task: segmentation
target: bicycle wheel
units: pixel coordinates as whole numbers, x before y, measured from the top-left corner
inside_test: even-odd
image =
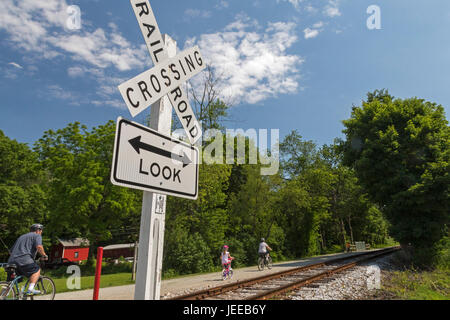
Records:
[[[35,286],[35,289],[40,291],[41,293],[39,294],[30,296],[31,300],[53,300],[55,296],[56,292],[56,288],[54,283],[52,279],[48,277],[44,276],[41,276]]]
[[[272,269],[273,264],[272,262],[272,258],[269,256],[267,259],[267,265],[268,269]]]
[[[233,275],[233,270],[229,270],[229,279],[232,279]]]
[[[1,283],[0,281],[0,300],[15,300],[16,298],[16,294],[14,288],[9,286],[10,284],[10,283],[6,281],[2,281]]]
[[[261,272],[262,271],[264,270],[264,266],[265,262],[264,263],[264,258],[260,257],[258,260],[258,268]]]

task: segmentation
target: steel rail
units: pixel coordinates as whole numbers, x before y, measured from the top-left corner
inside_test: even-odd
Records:
[[[399,247],[393,247],[395,248],[390,248],[381,252],[374,253],[356,261],[337,267],[331,270],[328,270],[304,279],[267,291],[260,294],[254,295],[246,298],[243,300],[263,300],[272,298],[272,297],[280,295],[298,288],[305,286],[314,282],[351,268],[352,268],[361,263],[393,252],[400,249]]]
[[[210,298],[227,292],[246,287],[271,280],[280,278],[304,271],[315,269],[331,264],[368,255],[371,256],[385,254],[385,252],[396,249],[399,247],[391,247],[378,250],[355,254],[349,256],[332,259],[326,261],[299,267],[288,270],[245,280],[241,280],[236,282],[220,286],[197,291],[195,292],[163,300],[202,300],[206,298]],[[248,299],[260,299],[253,296]]]

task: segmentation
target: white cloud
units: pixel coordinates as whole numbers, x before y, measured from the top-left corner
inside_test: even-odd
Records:
[[[313,25],[313,28],[317,28],[315,29],[322,28],[324,25],[324,23],[321,21],[318,22]]]
[[[127,110],[126,106],[123,101],[124,100],[114,99],[111,99],[107,100],[95,100],[91,102],[93,104],[97,106],[111,106],[120,109]]]
[[[85,74],[83,68],[76,66],[74,67],[72,67],[68,68],[67,72],[70,77],[74,78],[79,77]]]
[[[67,69],[68,75],[73,78],[77,78],[89,76],[94,79],[98,83],[98,87],[96,89],[96,96],[91,99],[90,103],[100,106],[101,105],[107,105],[115,107],[118,107],[119,102],[121,101],[123,107],[125,107],[123,100],[115,99],[110,98],[118,94],[117,86],[124,82],[128,79],[115,76],[110,74],[106,74],[105,70],[100,68],[91,68],[76,66],[74,66]]]
[[[338,6],[338,1],[336,0],[329,0],[328,4],[325,6],[324,10],[324,14],[327,16],[332,18],[337,16],[341,16],[341,13]]]
[[[280,1],[284,2],[288,2],[292,4],[293,5],[295,9],[300,10],[300,3],[304,1],[305,0],[276,0],[278,4],[279,2],[280,4]]]
[[[335,7],[327,7],[325,10],[325,14],[330,17],[334,17],[342,15],[341,14],[339,10],[339,8]]]
[[[328,17],[333,18],[342,14],[339,8],[339,0],[276,0],[277,3],[284,2],[288,2],[298,11],[303,10],[311,14],[317,13],[320,9],[322,7],[323,14]]]
[[[70,104],[75,105],[79,105],[80,103],[80,99],[73,93],[68,90],[63,88],[59,85],[48,85],[44,91],[39,93],[39,95],[43,96],[48,99],[56,99],[68,101]]]
[[[206,10],[192,9],[188,9],[183,13],[189,18],[210,18],[211,16],[211,12]]]
[[[53,36],[48,37],[47,41],[56,48],[62,49],[66,54],[70,54],[73,60],[89,63],[97,67],[106,68],[111,66],[121,71],[125,71],[139,67],[143,67],[147,53],[144,44],[139,48],[134,47],[125,39],[119,34],[114,34],[110,35],[102,29],[99,28],[92,32],[87,32],[83,34],[73,34]]]
[[[307,28],[303,30],[304,34],[304,38],[307,39],[314,38],[318,36],[319,32],[319,30],[315,29]]]
[[[70,77],[75,78],[83,77],[84,80],[88,75],[99,84],[94,93],[88,92],[79,93],[65,88],[58,84],[46,86],[42,92],[39,92],[39,96],[48,99],[54,99],[63,100],[72,105],[91,104],[97,106],[108,106],[116,108],[126,109],[126,106],[120,97],[116,98],[117,94],[117,85],[125,81],[126,79],[116,77],[105,74],[104,70],[95,68],[76,67],[70,67],[67,71]]]
[[[14,66],[14,67],[19,69],[23,69],[23,67],[19,64],[14,62],[11,62],[7,64],[13,66]]]
[[[128,70],[145,65],[146,59],[146,51],[145,46],[136,47],[131,44],[117,32],[114,24],[109,26],[113,32],[99,28],[92,30],[88,30],[89,23],[83,23],[83,28],[75,32],[66,29],[66,23],[68,16],[66,11],[68,6],[65,0],[48,0],[44,1],[26,0],[17,1],[9,0],[0,0],[0,30],[4,30],[7,35],[6,40],[12,43],[16,48],[21,49],[31,54],[35,54],[34,58],[41,59],[52,59],[61,55],[68,56],[75,60],[91,64],[97,67],[113,67],[121,71]]]
[[[319,10],[318,9],[314,7],[310,4],[306,6],[305,7],[305,11],[309,13],[315,13]]]
[[[324,28],[325,23],[321,21],[317,22],[318,23],[313,24],[312,28],[306,28],[303,30],[305,39],[309,39],[317,37],[319,34],[319,33],[323,31],[323,26]]]
[[[286,50],[298,40],[294,23],[287,23],[283,22],[269,23],[265,29],[260,27],[256,22],[244,16],[238,16],[235,21],[229,24],[223,31],[210,34],[204,34],[197,38],[190,39],[186,42],[185,47],[191,46],[195,43],[199,46],[203,56],[207,62],[221,79],[217,89],[221,94],[223,99],[232,99],[237,103],[245,102],[252,104],[260,102],[271,97],[275,97],[279,94],[297,93],[299,85],[298,81],[300,77],[299,67],[304,61],[300,56],[287,54]],[[193,86],[200,85],[198,77],[193,79]]]
[[[229,6],[229,5],[228,1],[224,0],[219,0],[218,4],[216,4],[216,8],[218,9],[222,9],[230,7]]]
[[[141,69],[152,64],[151,63],[145,44],[133,45],[123,37],[115,23],[110,22],[106,28],[94,28],[91,22],[83,20],[82,29],[74,31],[68,29],[66,25],[68,17],[66,0],[47,0],[43,1],[29,0],[0,0],[0,31],[6,35],[2,38],[11,48],[15,48],[23,54],[23,60],[27,62],[27,68],[31,73],[33,66],[40,61],[61,57],[66,63],[71,61],[77,63],[67,69],[68,76],[75,79],[80,77],[87,76],[98,83],[93,93],[81,94],[67,90],[58,85],[53,85],[46,87],[44,96],[64,100],[74,105],[82,103],[93,103],[92,101],[105,101],[101,104],[118,107],[118,100],[114,100],[114,95],[119,96],[117,86],[122,79],[113,74],[134,69]],[[13,78],[18,76],[11,73],[5,73],[7,77]],[[12,62],[12,67],[21,68],[19,64]],[[106,77],[106,72],[110,73]]]

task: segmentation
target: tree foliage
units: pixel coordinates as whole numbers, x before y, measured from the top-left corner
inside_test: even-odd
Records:
[[[450,156],[450,130],[442,106],[418,98],[396,99],[384,90],[368,93],[367,101],[363,101],[361,107],[353,107],[350,119],[344,121],[346,141],[343,147],[345,164],[353,167],[362,185],[368,193],[371,199],[382,207],[392,225],[392,234],[403,243],[411,243],[415,246],[429,249],[448,233],[450,200],[449,202],[450,184],[449,166]]]
[[[110,175],[115,126],[114,122],[110,121],[105,125],[94,128],[89,132],[85,126],[75,123],[70,124],[65,128],[56,131],[48,130],[44,135],[35,145],[35,150],[39,155],[40,163],[48,176],[46,185],[48,217],[47,229],[53,241],[58,237],[86,237],[93,243],[112,238],[110,229],[116,229],[134,219],[133,216],[139,216],[139,212],[141,199],[138,192],[128,189],[115,186],[110,183]]]
[[[294,130],[280,142],[280,171],[272,176],[261,176],[261,155],[256,156],[257,162],[250,164],[250,151],[259,152],[256,142],[247,137],[227,136],[221,141],[205,141],[201,147],[204,157],[216,143],[214,154],[221,163],[211,164],[204,162],[200,164],[199,195],[195,201],[168,196],[166,213],[163,266],[165,272],[182,274],[210,271],[220,267],[219,257],[223,244],[229,245],[231,254],[235,257],[234,267],[256,264],[258,244],[262,236],[273,249],[272,258],[278,260],[343,250],[345,242],[362,241],[375,245],[386,242],[388,224],[384,217],[385,207],[374,200],[356,169],[343,163],[343,141],[337,140],[331,145],[318,146],[312,141],[305,140]],[[113,121],[89,130],[78,122],[56,131],[48,130],[34,145],[33,150],[0,134],[0,160],[2,164],[0,175],[0,224],[7,227],[11,241],[33,222],[39,221],[46,225],[45,239],[55,242],[56,238],[87,237],[93,246],[130,242],[138,239],[143,192],[111,185],[110,175],[115,126]],[[228,105],[215,98],[215,92],[206,87],[205,96],[197,95],[198,105],[203,111],[199,117],[205,129],[224,130],[222,121],[226,118]],[[435,174],[441,167],[433,167],[414,191],[420,193],[435,187]],[[236,153],[226,165],[226,146],[236,148],[242,140],[245,145],[245,155]]]

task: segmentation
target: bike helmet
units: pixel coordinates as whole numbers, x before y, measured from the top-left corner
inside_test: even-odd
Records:
[[[225,245],[222,247],[227,249],[230,248],[226,245]]]
[[[262,237],[260,241],[262,242],[265,242],[265,239],[263,238]]]
[[[44,228],[42,224],[34,224],[30,227],[30,231],[33,232],[34,232],[38,230],[43,230],[43,228]]]

